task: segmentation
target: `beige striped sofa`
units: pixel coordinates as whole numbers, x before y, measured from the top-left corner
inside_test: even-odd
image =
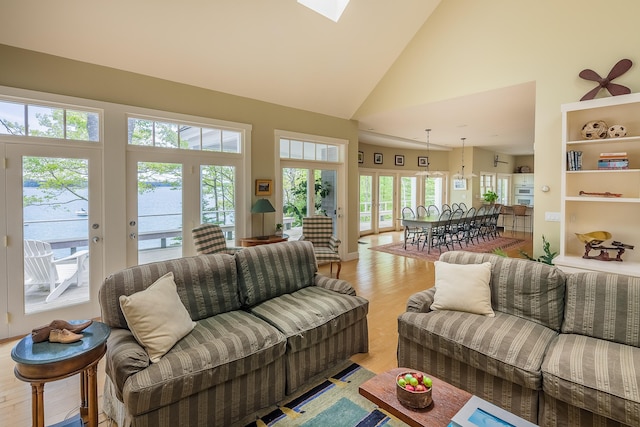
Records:
[[[112,328],[106,356],[106,377],[103,405],[105,413],[120,426],[228,426],[238,422],[251,421],[255,412],[279,401],[297,389],[312,377],[356,353],[368,351],[367,300],[357,296],[349,283],[319,274],[311,242],[287,242],[247,248],[233,255],[223,254],[201,255],[132,267],[110,275],[101,286],[99,296],[103,321]],[[196,324],[195,328],[156,363],[151,363],[147,354],[131,333],[119,305],[119,297],[144,290],[169,271],[173,272],[179,297]]]
[[[640,426],[640,278],[604,273],[587,273],[565,274],[554,267],[522,259],[505,258],[494,255],[452,251],[442,255],[440,260],[450,263],[463,264],[490,262],[492,266],[490,283],[492,306],[496,316],[488,317],[462,312],[431,310],[435,287],[412,295],[407,304],[407,310],[398,319],[398,365],[425,371],[542,426]]]

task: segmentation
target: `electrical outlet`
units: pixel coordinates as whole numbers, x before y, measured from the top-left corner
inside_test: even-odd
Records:
[[[562,215],[558,212],[545,212],[545,221],[554,222],[560,222],[561,220],[560,215]]]

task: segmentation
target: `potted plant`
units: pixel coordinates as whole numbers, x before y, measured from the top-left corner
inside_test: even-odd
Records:
[[[276,224],[276,228],[275,235],[278,236],[282,236],[283,234],[283,224],[279,223]]]
[[[485,202],[489,203],[490,204],[494,204],[498,198],[498,194],[491,190],[489,190],[482,195],[482,196]]]

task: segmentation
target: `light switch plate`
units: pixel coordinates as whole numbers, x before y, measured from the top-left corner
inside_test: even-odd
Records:
[[[554,222],[560,222],[561,218],[560,217],[561,214],[558,212],[545,212],[545,221]]]

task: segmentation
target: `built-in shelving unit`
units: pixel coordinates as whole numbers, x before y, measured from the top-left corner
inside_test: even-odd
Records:
[[[560,255],[554,259],[554,264],[567,271],[605,271],[640,276],[640,94],[631,94],[562,105],[562,153],[563,157],[561,225]],[[624,262],[584,259],[585,248],[583,243],[576,237],[576,233],[585,233],[602,230],[610,232],[615,240],[635,246],[635,250],[626,250],[622,257]],[[585,123],[602,119],[609,126],[620,124],[627,128],[626,137],[589,140],[582,139],[581,130]],[[598,170],[598,163],[601,153],[622,153],[627,153],[630,169]],[[568,170],[567,161],[567,151],[582,151],[582,166],[580,170]],[[620,197],[606,197],[580,194],[584,193],[604,193],[621,194]],[[610,256],[615,258],[616,252],[610,250]],[[590,255],[598,255],[597,251],[591,251]],[[610,240],[603,243],[609,247]]]

